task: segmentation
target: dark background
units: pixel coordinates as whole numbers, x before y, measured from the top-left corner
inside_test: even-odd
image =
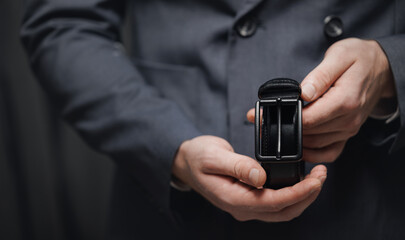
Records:
[[[66,124],[62,122],[50,106],[44,93],[30,71],[27,59],[19,40],[19,29],[22,17],[22,0],[0,0],[0,7],[0,239],[104,239],[112,184],[114,165],[108,158],[92,151]]]

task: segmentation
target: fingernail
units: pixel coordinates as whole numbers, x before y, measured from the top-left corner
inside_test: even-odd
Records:
[[[316,91],[314,87],[311,83],[307,83],[302,86],[302,92],[305,97],[309,100],[312,100],[315,95]]]
[[[251,182],[252,183],[255,185],[257,185],[259,180],[259,170],[255,168],[253,168],[252,170],[251,168],[249,175],[249,179]]]

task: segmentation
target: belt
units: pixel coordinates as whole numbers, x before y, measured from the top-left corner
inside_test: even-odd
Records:
[[[259,99],[256,103],[255,120],[255,152],[256,158],[266,172],[267,178],[264,187],[267,188],[277,189],[293,185],[300,181],[304,178],[305,164],[302,160],[302,100],[300,99],[301,91],[299,83],[295,80],[284,78],[278,78],[267,81],[259,88],[258,95]]]

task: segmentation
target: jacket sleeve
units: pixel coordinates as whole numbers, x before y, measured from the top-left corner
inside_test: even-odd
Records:
[[[396,87],[397,96],[399,111],[399,121],[400,123],[398,131],[391,137],[395,138],[391,147],[391,152],[394,152],[405,147],[405,67],[405,34],[398,34],[395,35],[378,39],[377,40],[387,56],[393,75]]]
[[[169,207],[169,198],[172,161],[178,147],[184,141],[201,134],[175,103],[161,97],[155,89],[147,84],[126,55],[120,43],[120,26],[122,22],[125,5],[123,0],[25,0],[25,11],[21,33],[22,42],[26,49],[34,72],[53,104],[58,110],[65,120],[75,128],[88,144],[97,150],[108,155],[117,162],[118,166],[127,169],[139,186],[161,210]]]

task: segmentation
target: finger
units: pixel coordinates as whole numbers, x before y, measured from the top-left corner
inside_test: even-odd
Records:
[[[303,108],[302,113],[302,119],[303,129],[309,129],[318,127],[320,125],[338,118],[347,113],[341,110],[342,106],[345,100],[344,98],[344,94],[340,93],[341,89],[333,87],[323,97],[312,103]]]
[[[325,134],[337,132],[344,132],[351,137],[352,136],[356,135],[361,126],[366,119],[364,113],[356,114],[349,114],[342,116],[336,118],[329,121],[313,127],[309,128],[307,127],[303,128],[303,135],[312,135]]]
[[[299,216],[316,200],[326,179],[326,167],[322,165],[317,165],[311,172],[311,174],[306,176],[306,178],[314,177],[319,179],[321,182],[321,187],[304,200],[293,205],[287,207],[276,213],[268,214],[265,216],[260,218],[261,220],[269,222],[274,222],[289,221]]]
[[[306,101],[310,102],[315,100],[324,94],[332,85],[354,62],[354,58],[348,57],[348,55],[345,48],[340,45],[336,44],[330,47],[325,55],[323,60],[314,70],[309,73],[303,81],[301,85],[302,91],[302,98]]]
[[[228,151],[223,151],[218,154],[218,158],[211,162],[207,163],[203,166],[203,172],[210,174],[217,174],[229,176],[233,177],[246,183],[254,187],[262,187],[266,180],[266,174],[264,170],[257,161],[249,157],[243,155]]]
[[[255,109],[253,108],[251,109],[247,112],[247,120],[252,123],[256,122],[255,121]],[[260,109],[260,122],[262,122],[263,109]]]
[[[243,221],[254,219],[261,219],[264,213],[269,213],[269,205],[273,207],[272,196],[267,196],[268,202],[263,206],[257,205],[261,202],[260,198],[264,199],[270,192],[280,191],[278,190],[267,189],[267,193],[263,190],[253,189],[249,186],[238,181],[232,181],[232,178],[218,175],[209,175],[208,181],[213,183],[209,185],[214,187],[212,193],[218,197],[209,197],[206,192],[200,193],[207,198],[212,199],[211,202],[218,207],[230,213],[238,220]],[[306,181],[312,178],[318,181],[317,186],[322,185],[326,178],[326,167],[322,165],[319,165],[312,169],[310,174],[306,176]],[[281,206],[276,209],[271,208],[270,211],[279,211],[284,207]],[[253,195],[253,199],[241,203],[241,200],[246,200]],[[297,202],[304,201],[306,197],[297,199]],[[315,187],[311,192],[316,192],[319,187]],[[307,195],[311,197],[311,194]]]
[[[241,212],[234,214],[231,213],[236,219],[240,221],[255,220],[259,220],[267,222],[280,222],[292,220],[294,218],[299,216],[318,196],[321,189],[319,189],[314,192],[307,198],[302,201],[295,204],[291,206],[285,208],[278,212],[273,212],[259,211],[261,212],[247,211]]]
[[[315,163],[327,163],[335,161],[337,158],[341,153],[342,152],[345,145],[346,141],[340,141],[342,142],[337,142],[323,148],[317,149],[307,148],[303,148],[303,159],[308,162]]]
[[[344,131],[340,131],[336,132],[318,134],[308,135],[303,135],[303,146],[304,148],[317,149],[323,148],[337,142],[345,141],[351,137],[351,133]]]
[[[236,199],[242,196],[247,192],[251,191],[252,187],[248,185],[241,182],[233,177],[222,175],[210,174],[206,174],[204,177],[203,185],[207,187],[194,189],[200,194],[207,199],[217,207],[227,212],[232,213],[235,209],[233,202],[235,198]]]
[[[303,109],[303,128],[311,128],[315,127],[349,113],[354,113],[358,111],[360,107],[364,104],[365,100],[362,95],[363,87],[358,80],[366,78],[365,74],[360,65],[355,63],[352,67],[345,72],[343,74],[339,79],[334,86],[330,88],[328,92],[320,98]]]
[[[304,200],[286,208],[279,212],[265,215],[262,220],[268,222],[282,222],[289,221],[299,216],[315,201],[319,194],[321,190],[321,188],[317,190]]]
[[[247,120],[252,123],[256,122],[255,121],[255,109],[253,108],[251,109],[247,112]]]
[[[327,169],[325,165],[320,164],[316,166],[311,170],[311,173],[306,176],[305,175],[305,179],[310,178],[316,178],[320,180],[322,185],[326,179],[327,175]]]
[[[350,122],[351,118],[351,116],[347,115],[343,116],[340,116],[327,122],[321,124],[316,126],[310,126],[312,127],[307,126],[303,127],[303,134],[306,135],[310,135],[321,134],[330,133],[334,132],[347,130],[348,126],[348,122]]]
[[[277,212],[284,208],[297,203],[305,199],[315,191],[319,189],[323,181],[326,176],[326,168],[321,165],[315,167],[307,177],[302,181],[298,183],[293,186],[284,188],[278,190],[268,189],[253,189],[237,200],[236,204],[240,207],[247,206],[251,206],[249,210],[260,212],[264,211],[269,212]]]

